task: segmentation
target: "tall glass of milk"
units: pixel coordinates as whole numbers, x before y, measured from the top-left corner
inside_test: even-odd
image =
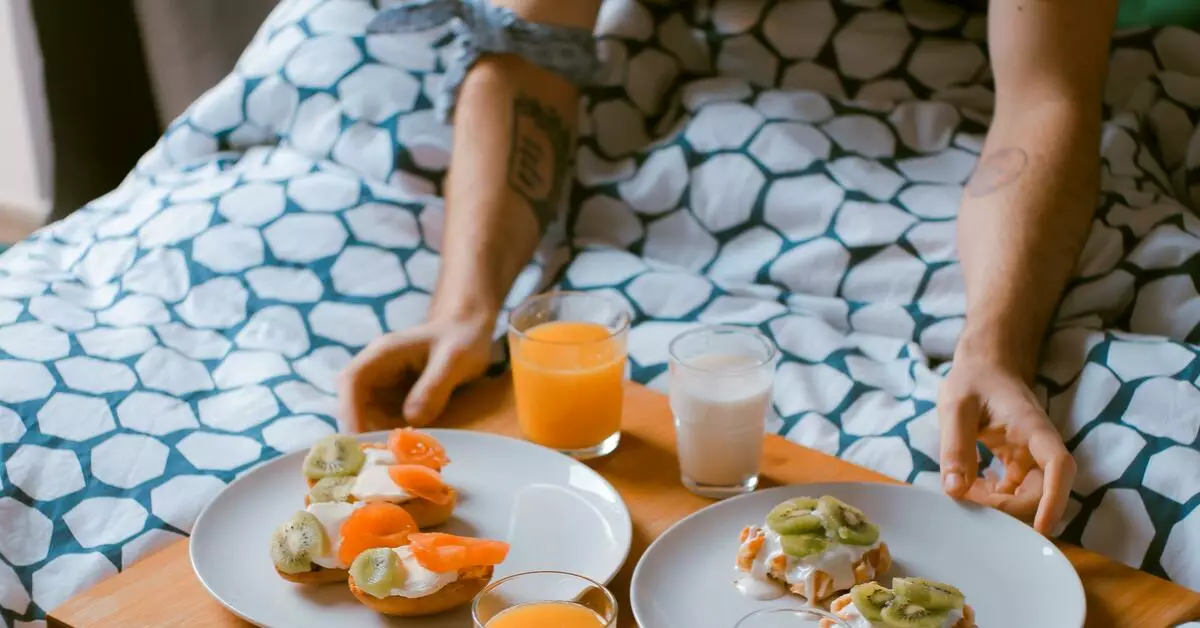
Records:
[[[767,413],[771,410],[771,393],[778,352],[772,341],[756,329],[729,325],[703,327],[683,333],[669,344],[670,361],[669,398],[675,422],[682,483],[692,492],[706,497],[723,498],[750,492],[756,489]]]

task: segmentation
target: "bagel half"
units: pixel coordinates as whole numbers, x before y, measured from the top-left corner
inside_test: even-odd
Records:
[[[412,516],[421,530],[443,525],[450,519],[457,504],[457,492],[453,487],[449,487],[450,500],[444,504],[438,504],[423,498],[416,498],[398,504]]]
[[[460,570],[458,579],[426,597],[410,598],[399,596],[391,596],[384,598],[378,598],[363,590],[357,586],[352,576],[348,578],[349,589],[360,602],[375,611],[384,615],[404,617],[416,617],[441,613],[464,604],[468,604],[490,583],[493,573],[493,567],[489,566]]]
[[[348,570],[344,569],[329,569],[314,565],[311,571],[294,574],[285,573],[276,569],[276,571],[280,577],[294,583],[308,585],[319,585],[346,582],[349,576]]]
[[[457,503],[457,493],[453,487],[449,487],[451,500],[445,504],[437,504],[426,499],[417,497],[404,502],[393,502],[405,509],[414,519],[420,529],[432,528],[445,524],[450,518]],[[359,446],[364,451],[368,449],[386,449],[386,445],[379,443],[363,443]],[[306,476],[306,481],[310,490],[318,481]],[[305,502],[306,507],[311,504],[310,496],[306,493]],[[358,500],[350,496],[349,503],[353,503]]]
[[[450,519],[457,504],[457,493],[451,486],[449,489],[451,500],[445,504],[438,504],[422,498],[416,498],[403,502],[392,502],[406,510],[413,518],[420,529],[433,528],[444,524]],[[305,495],[305,507],[311,505],[310,495]],[[358,501],[351,496],[347,503],[354,503]]]

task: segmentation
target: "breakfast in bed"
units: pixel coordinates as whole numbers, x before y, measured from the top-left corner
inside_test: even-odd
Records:
[[[868,520],[863,512],[830,496],[817,498],[799,497],[781,503],[770,511],[763,526],[751,525],[742,529],[736,563],[738,572],[737,588],[744,594],[757,599],[771,599],[790,593],[817,603],[858,584],[872,581],[891,567],[891,557],[886,544],[881,540],[879,528]]]
[[[276,529],[270,540],[270,558],[279,577],[300,585],[343,584],[360,604],[380,614],[401,617],[435,615],[468,604],[491,584],[495,567],[504,561],[510,549],[506,542],[424,531],[448,521],[458,500],[455,491],[441,479],[441,469],[450,462],[444,447],[431,435],[408,428],[391,431],[385,443],[361,443],[345,435],[328,436],[314,444],[303,461],[303,473],[309,488],[302,508]],[[790,594],[822,606],[853,628],[975,628],[974,612],[954,586],[917,578],[895,578],[891,590],[877,582],[892,566],[892,556],[879,528],[862,510],[831,496],[790,498],[767,511],[763,523],[743,527],[736,557],[736,590],[756,600],[770,600]]]
[[[830,610],[852,628],[976,628],[973,609],[965,603],[965,598],[959,590],[951,585],[918,578],[894,578],[892,590],[873,582],[857,585],[848,593],[839,597],[832,602]],[[833,622],[824,621],[821,628],[833,628]]]
[[[352,594],[363,604],[382,614],[407,617],[436,614],[470,602],[491,580],[494,566],[504,561],[510,547],[505,542],[420,531],[443,524],[451,517],[457,493],[440,479],[440,469],[450,462],[441,444],[431,436],[409,429],[396,429],[390,434],[386,444],[360,443],[348,436],[333,435],[314,443],[304,461],[303,471],[309,486],[304,508],[276,529],[270,540],[270,557],[279,576],[297,584],[347,583]]]

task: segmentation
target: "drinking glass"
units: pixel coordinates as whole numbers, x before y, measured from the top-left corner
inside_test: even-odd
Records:
[[[577,292],[557,292],[536,296],[515,309],[510,315],[508,332],[518,423],[526,439],[581,460],[610,454],[619,445],[628,332],[632,315],[622,302],[600,294]]]
[[[754,328],[728,325],[703,326],[679,335],[669,345],[669,397],[675,425],[682,484],[696,495],[719,499],[751,492],[757,487],[767,413],[771,410],[771,395],[778,352],[772,340]]]
[[[616,626],[617,604],[613,595],[603,585],[580,575],[556,571],[533,571],[507,577],[490,584],[476,597],[472,605],[472,614],[476,628],[612,628]]]
[[[744,617],[733,628],[851,628],[845,621],[826,611],[814,608],[778,608],[755,611]]]

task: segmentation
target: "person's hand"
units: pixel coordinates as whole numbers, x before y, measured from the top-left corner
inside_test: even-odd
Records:
[[[434,319],[405,331],[390,333],[376,339],[358,354],[340,374],[338,389],[340,416],[346,428],[355,432],[389,429],[406,422],[414,427],[428,425],[440,415],[455,387],[483,374],[489,363],[494,317],[477,316],[463,319]]]
[[[1077,468],[1059,433],[1041,408],[1031,390],[1015,371],[992,364],[964,358],[955,362],[939,394],[938,412],[941,438],[941,471],[943,488],[947,494],[996,508],[1026,521],[1033,520],[1035,529],[1049,536],[1065,512]],[[982,442],[1004,465],[1003,478],[977,478],[978,464],[976,441]]]

